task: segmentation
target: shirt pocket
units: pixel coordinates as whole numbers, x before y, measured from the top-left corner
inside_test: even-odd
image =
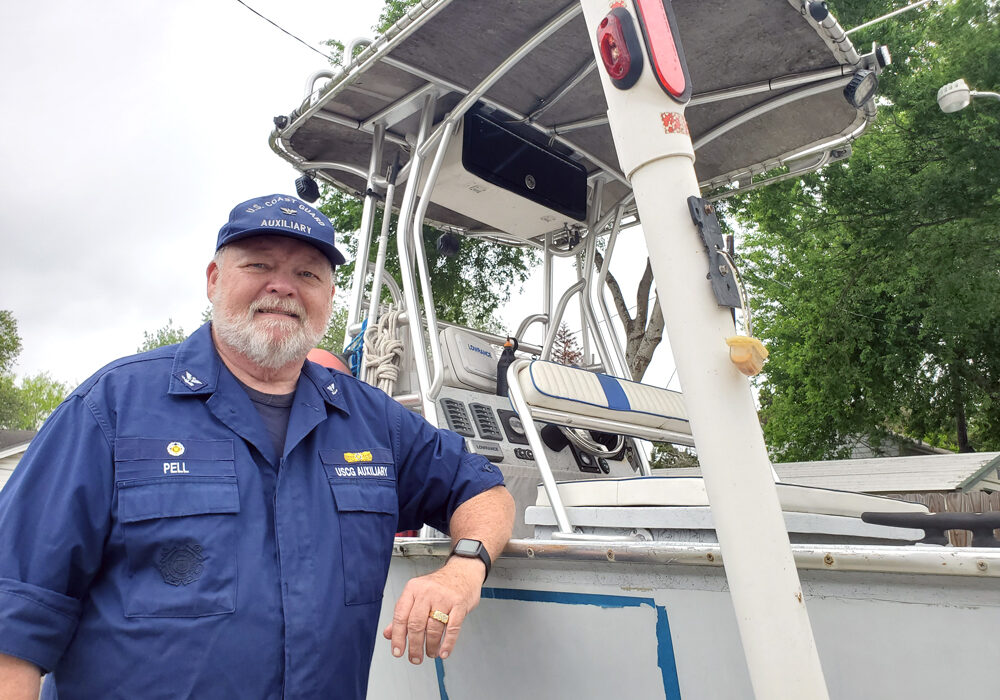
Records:
[[[398,515],[398,500],[394,476],[395,471],[390,450],[372,450],[360,453],[346,453],[321,449],[320,454],[338,513],[346,605],[356,605],[378,602],[382,598],[388,572]],[[360,454],[365,461],[355,461]]]
[[[232,613],[236,607],[237,571],[237,516],[240,506],[232,440],[186,440],[174,441],[140,438],[124,438],[116,441],[116,474],[117,514],[124,544],[127,575],[123,583],[124,612],[126,617],[195,617]]]

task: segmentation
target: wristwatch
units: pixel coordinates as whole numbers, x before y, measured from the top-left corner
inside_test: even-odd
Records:
[[[478,558],[485,564],[486,573],[484,580],[488,577],[492,564],[490,556],[484,545],[479,540],[467,539],[462,538],[457,541],[450,555],[471,558]]]

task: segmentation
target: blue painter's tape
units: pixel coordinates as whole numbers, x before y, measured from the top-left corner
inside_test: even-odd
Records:
[[[442,660],[439,658],[435,658],[435,667],[438,683],[439,692],[441,700],[449,700],[444,681],[445,677],[445,672]]]
[[[599,380],[608,402],[608,408],[613,410],[630,411],[631,407],[623,388],[616,378],[603,374],[597,373],[596,375]]]
[[[624,596],[496,588],[482,588],[481,599],[510,600],[572,605],[591,605],[606,609],[639,607],[645,605],[653,608],[656,614],[657,663],[661,673],[666,700],[681,700],[676,664],[666,607],[656,605],[654,599]],[[435,659],[439,691],[441,700],[448,700],[444,679],[444,665],[440,659]]]
[[[657,615],[656,632],[658,646],[657,651],[657,661],[663,681],[666,700],[681,700],[676,663],[666,609],[662,606],[654,607]]]

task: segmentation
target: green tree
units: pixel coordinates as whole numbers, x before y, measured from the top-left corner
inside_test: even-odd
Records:
[[[887,433],[899,433],[958,450],[1000,448],[1000,233],[1000,105],[978,102],[958,114],[943,114],[934,101],[938,87],[959,77],[986,91],[1000,86],[1000,28],[995,1],[960,0],[924,8],[851,37],[857,47],[877,38],[893,48],[894,62],[881,77],[878,121],[855,144],[849,164],[837,163],[805,178],[753,192],[731,203],[728,212],[746,228],[743,258],[755,305],[755,329],[772,351],[759,386],[765,433],[778,459],[813,459],[844,454],[851,439],[861,437],[876,445]],[[830,2],[841,23],[849,27],[892,9],[890,2]]]
[[[70,387],[66,384],[55,380],[45,371],[23,379],[18,388],[19,400],[19,414],[14,422],[7,427],[16,429],[37,430],[45,420],[66,397],[70,392]]]
[[[168,318],[167,323],[159,328],[152,332],[144,331],[144,338],[142,344],[137,348],[137,352],[143,352],[155,349],[160,347],[179,343],[186,339],[188,334],[181,327],[173,325],[172,319]]]
[[[52,379],[46,371],[26,378],[18,383],[12,369],[23,347],[15,317],[10,310],[0,310],[0,429],[37,429],[48,415],[53,411],[69,392],[69,387]]]
[[[699,467],[700,465],[697,455],[692,453],[685,448],[681,448],[669,443],[653,443],[653,450],[649,460],[651,468],[658,468]]]
[[[21,351],[22,345],[18,332],[16,319],[10,310],[0,310],[0,428],[12,428],[21,412],[21,399],[16,386],[13,368],[15,362]]]
[[[553,342],[551,360],[566,365],[578,365],[582,362],[583,354],[578,344],[576,339],[565,322],[562,322],[558,328]]]

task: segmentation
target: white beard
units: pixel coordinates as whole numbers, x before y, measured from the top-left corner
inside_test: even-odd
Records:
[[[332,296],[323,324],[312,329],[304,307],[299,303],[283,298],[255,300],[246,311],[235,310],[226,313],[227,303],[224,285],[220,284],[213,299],[212,320],[213,327],[220,340],[262,368],[274,370],[294,362],[303,362],[306,355],[324,335],[332,310]],[[297,314],[299,318],[258,318],[255,313],[261,308],[284,311]]]

